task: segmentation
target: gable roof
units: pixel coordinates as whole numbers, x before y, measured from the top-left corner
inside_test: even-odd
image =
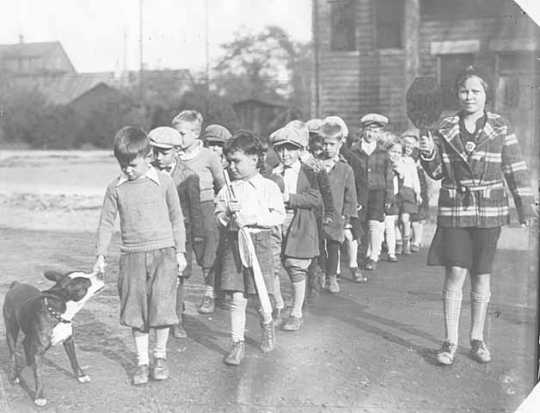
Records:
[[[64,57],[66,62],[70,68],[70,71],[75,72],[75,69],[72,63],[62,45],[59,41],[55,41],[51,42],[39,42],[27,43],[5,44],[0,44],[0,60],[6,59],[29,58],[31,57],[36,58],[43,58],[56,53],[61,53]]]

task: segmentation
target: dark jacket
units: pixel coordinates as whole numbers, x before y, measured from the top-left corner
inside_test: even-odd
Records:
[[[181,208],[184,215],[185,226],[190,228],[191,236],[192,240],[196,238],[200,239],[204,238],[203,221],[201,210],[199,177],[195,172],[178,159],[172,172],[171,176],[176,186],[180,201]]]
[[[322,206],[322,201],[317,174],[314,170],[305,165],[301,165],[297,183],[297,189],[295,194],[290,194],[290,200],[285,204],[286,208],[294,210],[294,216],[283,241],[283,251],[285,256],[289,257],[309,259],[319,255],[319,238],[317,222],[315,211]]]

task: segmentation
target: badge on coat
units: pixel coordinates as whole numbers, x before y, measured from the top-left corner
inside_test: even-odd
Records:
[[[473,152],[476,147],[476,144],[472,141],[467,141],[465,145],[465,150],[469,153]]]

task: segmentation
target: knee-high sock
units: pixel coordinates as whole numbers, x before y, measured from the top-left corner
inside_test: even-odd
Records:
[[[488,307],[490,299],[490,292],[479,292],[471,291],[471,323],[470,340],[483,340],[483,335],[485,322],[487,314]]]
[[[176,313],[179,320],[179,324],[182,324],[182,319],[184,308],[184,278],[179,276],[178,281],[177,289],[176,302]]]
[[[412,243],[418,246],[422,246],[423,234],[423,228],[424,226],[422,222],[418,221],[416,222],[412,222],[412,230],[413,228],[412,235]]]
[[[382,244],[382,240],[384,232],[384,222],[380,222],[375,220],[369,220],[369,235],[368,258],[374,261],[378,261],[381,249]]]
[[[214,279],[214,269],[212,268],[203,268],[203,276],[205,283],[205,290],[204,295],[207,296],[214,298],[215,294],[214,287],[215,280]]]
[[[278,309],[283,309],[284,307],[284,302],[280,287],[281,283],[280,282],[280,275],[275,273],[274,278],[274,289],[273,293],[275,302],[275,307]]]
[[[149,344],[149,334],[146,332],[142,332],[136,329],[132,329],[132,333],[134,340],[137,357],[137,365],[149,365],[149,356],[148,352]]]
[[[293,292],[294,296],[293,307],[291,311],[291,315],[298,317],[302,317],[302,308],[304,301],[305,297],[306,283],[305,279],[298,282],[293,282]]]
[[[388,254],[391,256],[395,256],[396,238],[396,226],[397,216],[393,215],[387,215],[384,222],[385,228],[386,242],[388,250]]]
[[[443,290],[443,303],[446,339],[446,340],[457,345],[458,341],[458,331],[462,300],[462,290]]]
[[[153,353],[154,358],[161,358],[166,359],[166,350],[169,333],[169,327],[164,328],[155,328],[155,345]]]
[[[245,326],[246,322],[246,317],[247,299],[242,292],[234,292],[232,296],[232,300],[230,306],[231,328],[231,336],[233,342],[244,341]]]
[[[358,248],[358,241],[356,240],[346,240],[345,242],[347,250],[347,253],[349,261],[349,268],[357,268],[358,266],[357,258]]]

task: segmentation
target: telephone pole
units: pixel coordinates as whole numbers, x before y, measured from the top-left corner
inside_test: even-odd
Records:
[[[139,99],[141,103],[144,103],[143,75],[143,69],[144,71],[143,64],[143,0],[139,0]]]

